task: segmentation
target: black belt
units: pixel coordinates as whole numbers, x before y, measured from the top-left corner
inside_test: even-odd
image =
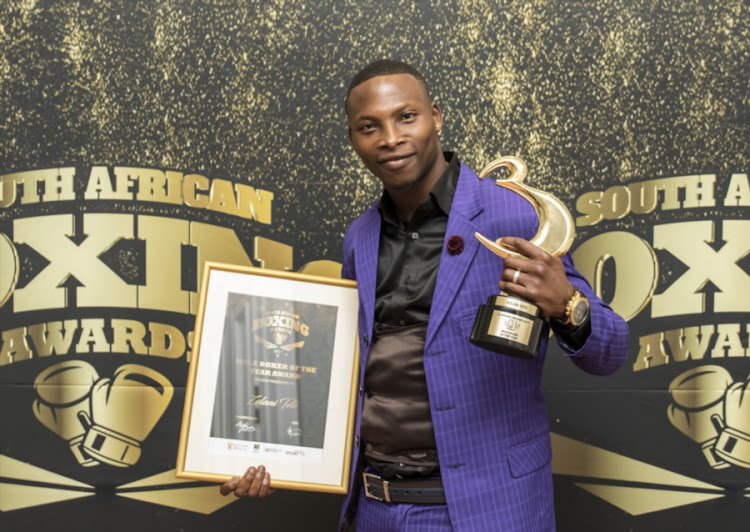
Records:
[[[441,479],[397,479],[387,480],[372,473],[364,472],[363,475],[365,495],[369,498],[389,502],[398,502],[420,504],[445,504],[446,500]]]

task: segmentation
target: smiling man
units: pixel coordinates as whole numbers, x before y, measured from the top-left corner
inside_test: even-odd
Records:
[[[442,129],[442,115],[438,105],[430,100],[425,80],[406,74],[396,74],[379,76],[364,80],[351,88],[346,101],[350,140],[354,149],[368,169],[381,180],[390,197],[395,197],[397,213],[400,219],[410,220],[419,203],[428,196],[434,185],[448,166],[441,150],[437,133]]]
[[[549,328],[570,361],[591,374],[610,374],[619,368],[627,357],[628,333],[626,322],[596,296],[567,255],[559,259],[528,242],[539,229],[534,207],[519,195],[479,177],[453,154],[442,150],[438,135],[444,122],[439,106],[431,99],[425,78],[409,64],[383,59],[367,66],[352,79],[345,103],[351,144],[368,169],[384,184],[383,196],[350,226],[345,235],[342,277],[357,280],[360,302],[358,319],[361,371],[349,492],[342,509],[340,530],[347,530],[354,523],[357,531],[546,531],[555,529],[549,429],[541,382]],[[474,345],[469,341],[477,310],[498,287],[538,306],[546,319],[537,358],[527,359],[505,356]],[[238,496],[266,496],[270,490],[270,475],[262,468],[253,468],[222,486],[222,493],[233,491]],[[503,259],[481,247],[473,233],[506,236],[502,242],[525,256]],[[584,301],[584,313],[571,317],[572,301]]]

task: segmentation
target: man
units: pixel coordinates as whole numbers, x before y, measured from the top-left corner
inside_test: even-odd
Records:
[[[353,78],[346,101],[350,141],[367,168],[384,183],[383,197],[352,224],[345,235],[342,277],[357,280],[360,297],[359,323],[361,372],[349,493],[342,508],[342,530],[356,518],[356,530],[399,530],[534,531],[555,530],[549,430],[541,383],[549,326],[570,360],[590,374],[608,374],[619,368],[627,356],[628,332],[626,323],[595,295],[567,256],[558,259],[528,242],[537,232],[538,219],[531,205],[519,195],[478,177],[451,153],[443,153],[438,136],[442,126],[442,111],[431,99],[423,75],[405,63],[387,60],[369,64]],[[497,288],[501,289],[538,305],[547,320],[536,359],[520,359],[482,349],[469,342],[476,311]],[[264,496],[270,492],[270,476],[262,469],[250,468],[243,478],[236,478],[222,486],[222,493],[234,491],[236,495]],[[501,259],[486,249],[473,237],[475,232],[498,237],[525,257]],[[570,301],[587,300],[589,310],[578,324],[570,320]]]

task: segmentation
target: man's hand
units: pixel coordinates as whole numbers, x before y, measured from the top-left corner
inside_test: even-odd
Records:
[[[270,487],[271,479],[270,474],[266,472],[265,467],[262,465],[258,467],[249,467],[242,477],[235,477],[220,486],[220,493],[225,496],[233,492],[237,498],[242,496],[264,498],[272,493],[276,490]]]
[[[560,258],[555,257],[544,250],[522,238],[514,237],[504,237],[499,241],[504,245],[514,248],[524,257],[518,257],[508,256],[504,262],[504,267],[498,287],[504,292],[512,294],[528,301],[539,307],[546,318],[564,318],[567,303],[574,293],[574,289],[566,276],[564,266]]]

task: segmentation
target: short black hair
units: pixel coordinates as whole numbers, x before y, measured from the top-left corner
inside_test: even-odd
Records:
[[[414,67],[402,61],[393,59],[380,59],[370,63],[360,70],[351,80],[347,93],[345,101],[345,109],[348,104],[350,94],[353,89],[368,80],[377,77],[391,75],[406,74],[410,75],[419,81],[424,86],[429,98],[429,88],[426,80],[422,74]]]

